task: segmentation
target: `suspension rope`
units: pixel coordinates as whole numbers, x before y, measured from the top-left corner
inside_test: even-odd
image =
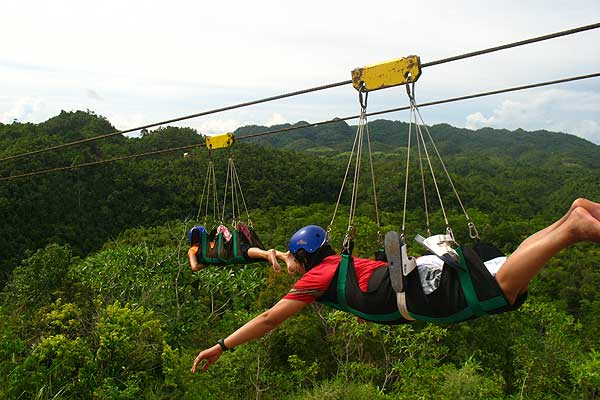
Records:
[[[441,195],[433,167],[422,132],[420,124],[417,123],[415,127],[417,132],[417,140],[420,140],[423,147],[424,152],[426,159],[434,185],[438,198],[445,223],[448,228],[449,224]]]
[[[404,193],[403,212],[401,232],[401,236],[404,240],[405,236],[406,219],[407,211],[407,199],[409,176],[409,169],[411,148],[412,126],[413,104],[411,100],[410,105],[410,111],[411,109],[410,118],[408,135],[407,146],[407,156],[406,161],[405,182]]]
[[[210,167],[210,160],[208,166],[206,173],[202,192],[200,199],[200,201],[198,211],[196,217],[196,221],[199,221],[200,215],[202,209],[203,203],[204,198],[207,187],[209,187]],[[204,223],[206,226],[206,224],[208,209],[206,209]],[[207,198],[208,198],[209,197],[209,193],[207,193]],[[207,200],[207,206],[209,202],[207,199]]]
[[[429,215],[426,186],[425,181],[425,177],[422,159],[421,141],[417,140],[418,153],[419,159],[419,166],[421,178],[422,190],[423,194],[424,208],[426,219],[426,228],[427,236],[431,236],[430,222]],[[416,125],[416,116],[413,108],[411,118],[411,122],[413,115],[415,118],[415,123]]]
[[[15,175],[0,177],[0,181],[10,180],[56,172],[71,170],[84,167],[149,156],[190,149],[200,147],[204,147],[205,143],[195,144],[172,148],[101,160],[85,163],[59,167]],[[466,100],[493,95],[535,88],[586,79],[600,77],[600,72],[590,74],[531,84],[468,95],[439,100],[418,104],[419,108]],[[312,123],[307,123],[297,124],[293,126],[255,133],[246,135],[236,138],[236,140],[242,140],[247,139],[306,128],[332,124],[359,118],[360,114],[351,116]],[[367,117],[386,114],[400,111],[409,110],[410,106],[401,107],[366,113]]]
[[[347,80],[305,89],[241,103],[187,115],[137,127],[88,138],[40,149],[22,153],[16,155],[0,158],[0,162],[11,160],[42,153],[67,147],[137,131],[189,119],[259,104],[328,89],[351,84],[353,80]],[[529,44],[582,32],[589,30],[600,28],[600,23],[596,23],[588,25],[528,39],[472,52],[425,63],[421,64],[421,68],[425,68],[472,57]]]
[[[226,203],[227,199],[227,194],[229,186],[230,170],[230,163],[228,162],[226,174],[226,178],[224,194],[223,201],[223,205],[221,217],[221,223],[223,223],[225,216]],[[233,200],[233,195],[232,198]]]
[[[430,140],[439,160],[442,167],[451,186],[461,208],[468,222],[471,220],[465,208],[457,190],[456,189],[453,181],[440,154],[431,134],[421,115],[417,107],[416,112],[418,115],[422,125],[424,128]]]
[[[372,186],[376,219],[377,229],[378,229],[377,234],[377,242],[380,247],[383,243],[383,240],[381,230],[381,225],[380,221],[378,204],[376,186],[375,181],[375,177],[373,161],[372,156],[371,144],[368,123],[366,126],[366,133],[368,149],[370,169],[371,170]]]
[[[343,192],[350,168],[352,160],[352,157],[355,151],[358,139],[358,135],[356,133],[354,140],[353,145],[348,162],[346,168],[345,173],[335,206],[333,215],[329,225],[327,229],[328,237],[331,230],[334,222],[339,206]]]
[[[214,167],[214,165],[209,151],[209,160],[203,189],[199,207],[198,212],[196,217],[196,221],[198,221],[201,213],[204,200],[205,192],[206,194],[206,201],[204,217],[204,225],[207,226],[208,216],[208,209],[211,198],[211,193],[212,191],[213,215],[213,220],[217,220],[217,209],[219,208],[218,204],[216,182]]]
[[[360,169],[362,158],[363,139],[364,127],[366,123],[366,120],[364,116],[364,109],[361,103],[361,115],[357,129],[357,135],[356,133],[357,140],[356,155],[354,169],[353,184],[351,194],[351,199],[347,231],[343,243],[343,249],[349,249],[350,241],[353,237],[354,229],[354,219],[357,206],[359,181],[360,175]],[[351,161],[353,155],[351,153],[350,159]]]
[[[234,170],[234,178],[237,185],[238,190],[240,198],[242,199],[242,203],[247,216],[248,226],[252,228],[252,221],[251,221],[248,209],[243,192],[241,184],[237,170],[234,165],[233,172]]]
[[[231,191],[232,225],[235,229],[236,228],[242,213],[242,208],[240,205],[240,200],[247,217],[249,227],[252,227],[252,223],[246,203],[238,173],[232,156],[231,156],[228,161],[225,187],[222,212],[221,221],[225,221],[225,214],[228,192]]]

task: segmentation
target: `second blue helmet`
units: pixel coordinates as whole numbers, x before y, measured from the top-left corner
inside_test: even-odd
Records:
[[[197,244],[200,243],[202,234],[207,232],[204,226],[195,226],[190,230],[189,235],[189,241],[191,245]]]
[[[299,230],[291,237],[289,247],[290,252],[294,254],[302,249],[309,253],[314,253],[325,244],[329,243],[328,242],[327,232],[322,228],[316,225],[308,225]]]

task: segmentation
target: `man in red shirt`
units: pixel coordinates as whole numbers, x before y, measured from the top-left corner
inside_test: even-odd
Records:
[[[385,263],[336,255],[328,244],[326,232],[319,227],[309,226],[302,229],[292,236],[289,257],[285,259],[289,272],[299,272],[302,276],[286,296],[270,309],[248,322],[226,338],[220,340],[213,346],[200,352],[193,364],[191,372],[195,373],[201,362],[207,360],[201,370],[206,370],[227,350],[262,336],[275,328],[288,318],[302,310],[307,304],[317,300],[373,321],[383,323],[401,323],[406,321],[392,308],[396,306],[395,294],[390,285]],[[501,265],[497,272],[492,272],[477,255],[472,257],[465,250],[465,258],[475,260],[469,264],[469,271],[482,307],[486,313],[501,312],[517,308],[525,300],[528,284],[550,258],[563,249],[575,243],[585,241],[600,243],[600,204],[584,199],[577,199],[563,217],[551,225],[527,238]],[[464,305],[464,296],[457,289],[462,287],[452,268],[443,266],[438,286],[429,294],[425,294],[421,276],[428,275],[428,268],[417,268],[408,277],[407,298],[409,310],[413,312],[413,306],[417,308],[420,319],[442,321],[447,313],[466,319],[473,317],[472,313],[465,313],[459,309]],[[339,289],[350,289],[343,298],[336,297],[341,293]],[[340,272],[342,267],[348,270],[347,275]],[[489,261],[500,258],[494,253]],[[434,308],[427,309],[427,304],[435,304]]]

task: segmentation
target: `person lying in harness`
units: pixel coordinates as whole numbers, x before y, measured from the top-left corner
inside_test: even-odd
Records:
[[[276,272],[280,272],[281,268],[277,260],[281,260],[288,265],[294,263],[294,257],[289,251],[285,253],[274,249],[266,250],[257,235],[243,223],[238,223],[233,233],[224,225],[220,225],[209,233],[204,226],[194,226],[189,233],[190,248],[187,253],[191,269],[195,272],[199,271],[207,265],[226,265],[267,261]],[[293,270],[288,268],[288,272],[292,274]]]
[[[420,257],[416,260],[416,267],[404,278],[405,313],[399,313],[399,293],[395,290],[386,262],[336,255],[327,241],[327,233],[321,228],[313,225],[302,228],[292,236],[289,249],[295,260],[288,265],[288,272],[298,271],[302,276],[285,296],[270,309],[248,322],[233,333],[213,346],[200,352],[193,363],[191,373],[195,373],[203,360],[202,370],[206,370],[227,350],[264,335],[315,300],[356,315],[366,320],[386,324],[405,323],[412,319],[436,322],[456,322],[471,319],[483,314],[491,314],[515,310],[526,301],[529,282],[554,255],[577,242],[600,242],[600,204],[584,199],[577,199],[562,218],[524,240],[510,256],[506,257],[497,249],[488,245],[463,246],[457,250],[459,257],[452,266],[431,255]],[[398,245],[393,250],[392,258],[399,258]]]

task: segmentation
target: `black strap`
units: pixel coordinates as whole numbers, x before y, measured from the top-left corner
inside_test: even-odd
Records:
[[[224,341],[224,339],[219,339],[217,342],[217,343],[221,348],[223,352],[230,350],[225,344]]]

